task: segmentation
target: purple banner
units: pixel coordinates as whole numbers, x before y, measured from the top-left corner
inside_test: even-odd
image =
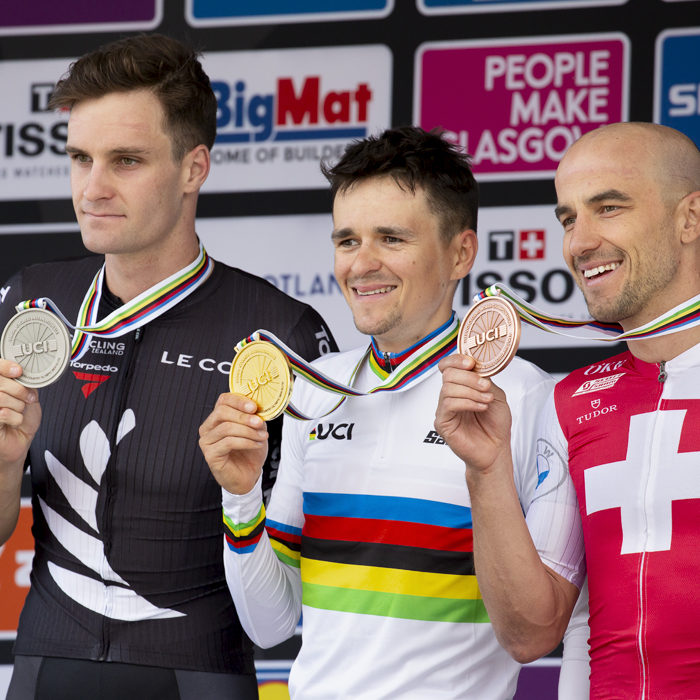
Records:
[[[7,3],[0,15],[0,33],[62,32],[75,31],[107,31],[117,29],[153,29],[160,23],[162,16],[162,0],[119,0],[119,2],[97,2],[90,0],[24,0],[20,2]]]

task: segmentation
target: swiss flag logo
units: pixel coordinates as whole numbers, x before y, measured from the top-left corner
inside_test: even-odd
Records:
[[[78,380],[87,382],[81,388],[86,399],[93,392],[103,383],[109,379],[111,375],[104,375],[88,373],[73,371],[73,373]]]
[[[519,259],[525,260],[545,259],[545,230],[524,230],[519,232]]]

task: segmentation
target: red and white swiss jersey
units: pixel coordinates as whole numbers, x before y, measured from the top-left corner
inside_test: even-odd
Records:
[[[539,482],[528,516],[528,524],[543,562],[580,587],[587,565],[590,591],[591,699],[692,700],[700,698],[700,391],[700,345],[666,363],[652,364],[639,361],[630,352],[576,371],[558,384],[544,414],[538,449]],[[581,533],[585,542],[585,563]]]

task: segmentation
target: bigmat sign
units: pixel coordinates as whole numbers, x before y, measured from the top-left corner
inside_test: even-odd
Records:
[[[0,199],[7,200],[46,198],[70,198],[70,161],[65,152],[68,119],[67,114],[47,113],[45,109],[56,82],[67,69],[72,59],[46,60],[0,61],[0,90],[6,97],[0,110]]]
[[[583,134],[601,125],[627,120],[628,108],[629,40],[623,33],[431,43],[421,45],[415,57],[414,122],[426,129],[441,127],[448,131],[448,137],[472,155],[475,175],[481,180],[536,179],[552,177],[561,158],[571,144]]]
[[[208,27],[230,25],[323,21],[374,19],[388,16],[393,10],[395,0],[296,0],[292,3],[287,0],[186,0],[186,11],[187,21],[194,27]]]
[[[527,10],[556,9],[570,9],[608,5],[619,5],[624,4],[629,0],[489,0],[485,2],[481,0],[417,0],[419,11],[425,15],[487,12],[495,12]]]
[[[686,134],[700,147],[700,27],[684,29],[671,29],[661,33],[657,39],[656,46],[655,84],[654,95],[654,122],[674,128]]]
[[[203,61],[218,101],[216,145],[212,151],[212,170],[203,191],[213,192],[321,188],[327,184],[319,169],[321,159],[338,160],[349,142],[388,127],[390,123],[392,59],[391,51],[384,45],[242,52],[207,53]]]
[[[355,329],[350,312],[333,273],[334,250],[330,238],[333,228],[331,215],[312,215],[202,219],[197,221],[197,230],[208,252],[215,258],[263,277],[283,291],[317,309],[329,323],[342,351],[367,343],[367,339]],[[523,298],[546,312],[575,319],[590,318],[582,295],[571,278],[562,256],[563,232],[550,206],[482,208],[479,213],[479,250],[473,269],[457,290],[454,307],[460,317],[464,316],[475,294],[497,281],[502,281]],[[559,337],[523,324],[521,348],[579,347],[595,344],[591,341]]]

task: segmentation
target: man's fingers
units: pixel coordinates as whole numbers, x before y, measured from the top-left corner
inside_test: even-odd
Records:
[[[254,429],[266,431],[265,423],[260,417],[249,411],[241,409],[246,408],[248,402],[232,394],[221,394],[214,410],[201,426],[199,431],[200,437],[211,431],[217,426],[223,423],[234,423],[245,426],[248,426]],[[253,403],[253,411],[258,409]],[[229,398],[234,396],[234,401]]]
[[[236,421],[226,420],[228,421],[220,421],[206,430],[204,430],[204,424],[200,430],[200,443],[203,447],[212,445],[226,438],[231,437],[240,438],[257,443],[258,447],[262,446],[268,438],[268,434],[263,422],[262,427],[252,427]],[[245,414],[239,414],[238,415],[245,416]]]
[[[219,396],[216,406],[228,406],[244,413],[255,414],[258,409],[257,405],[249,399],[243,396],[231,393],[224,393]]]
[[[25,403],[35,403],[38,399],[38,395],[36,391],[28,388],[16,381],[0,375],[0,396],[6,394]]]

